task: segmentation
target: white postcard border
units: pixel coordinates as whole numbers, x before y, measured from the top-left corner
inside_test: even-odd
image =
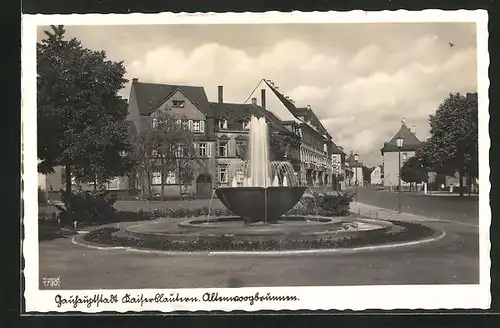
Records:
[[[106,311],[154,311],[243,310],[247,311],[268,310],[300,310],[429,309],[477,308],[484,309],[490,308],[490,247],[489,232],[491,220],[489,201],[490,184],[489,177],[489,151],[490,143],[489,132],[488,93],[489,83],[488,74],[489,60],[488,47],[487,12],[483,10],[468,11],[464,10],[452,11],[433,10],[413,11],[393,11],[369,12],[359,11],[343,12],[281,13],[277,12],[251,13],[142,14],[36,15],[22,15],[22,123],[24,198],[24,238],[22,246],[25,266],[24,273],[25,285],[24,298],[27,312],[70,311],[95,312]],[[247,24],[310,23],[366,23],[372,22],[477,22],[477,40],[479,115],[480,221],[479,227],[480,249],[480,283],[476,285],[414,285],[396,286],[278,287],[197,289],[85,290],[39,290],[39,271],[37,182],[36,89],[36,55],[37,25],[135,25],[158,24]],[[91,307],[79,303],[75,309],[71,303],[58,306],[56,299],[74,300],[77,295],[81,299],[102,299],[98,307],[95,302]],[[127,294],[137,298],[154,298],[163,293],[163,301],[152,303],[128,303],[123,301]],[[233,301],[219,302],[203,300],[205,293],[222,297],[238,297]],[[175,297],[178,292],[180,297],[197,297],[201,302],[169,302],[167,297]],[[263,300],[268,292],[270,296],[297,297],[297,301]],[[106,298],[114,297],[116,293],[116,302],[103,303]]]

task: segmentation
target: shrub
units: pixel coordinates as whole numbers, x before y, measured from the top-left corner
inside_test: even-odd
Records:
[[[315,193],[312,195],[305,195],[301,200],[288,214],[297,215],[314,215],[337,216],[345,216],[349,215],[350,205],[355,194],[338,192],[336,193],[331,193],[325,194]]]
[[[65,224],[73,221],[84,222],[98,222],[106,220],[110,220],[110,217],[113,216],[116,210],[113,206],[116,201],[116,198],[110,197],[108,191],[83,191],[75,193],[69,193],[62,191],[61,197],[66,207],[62,212],[60,216],[61,221]]]
[[[350,193],[337,193],[335,194],[324,194],[317,197],[317,205],[321,211],[322,215],[329,215],[344,216],[349,215],[350,204],[353,200],[354,194]]]

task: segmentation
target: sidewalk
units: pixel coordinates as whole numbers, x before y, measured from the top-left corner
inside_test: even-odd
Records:
[[[478,225],[462,222],[445,220],[431,217],[426,217],[404,212],[400,214],[393,210],[378,207],[371,205],[366,204],[353,201],[350,205],[350,211],[354,213],[374,219],[387,220],[391,220],[413,222],[434,222],[453,223],[455,224],[473,227],[478,227]]]
[[[350,211],[354,213],[376,219],[387,220],[410,221],[443,221],[438,219],[428,217],[420,216],[408,213],[402,213],[400,214],[395,211],[388,209],[378,207],[353,201],[350,205]]]

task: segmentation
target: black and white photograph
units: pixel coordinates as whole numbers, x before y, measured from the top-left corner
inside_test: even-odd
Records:
[[[161,311],[234,310],[322,310],[490,308],[490,261],[489,148],[487,14],[483,11],[436,11],[207,14],[52,15],[23,15],[22,86],[23,246],[26,310],[41,312]]]

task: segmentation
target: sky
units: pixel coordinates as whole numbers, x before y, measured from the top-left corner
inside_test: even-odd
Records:
[[[380,149],[398,130],[404,117],[408,126],[415,126],[417,137],[424,141],[429,135],[428,119],[450,92],[477,92],[476,25],[472,23],[395,23],[343,24],[164,25],[124,26],[66,26],[67,36],[79,38],[85,47],[105,51],[111,61],[124,61],[129,82],[120,93],[124,98],[129,98],[131,80],[135,77],[141,82],[194,85],[203,86],[210,101],[217,101],[217,86],[224,85],[224,102],[244,103],[250,96],[260,99],[261,79],[271,79],[282,93],[291,97],[300,108],[310,105],[337,144],[347,152],[354,151],[367,166],[382,164]],[[267,108],[283,119],[291,119],[290,115],[271,92],[267,92]],[[45,35],[39,32],[39,40]]]

